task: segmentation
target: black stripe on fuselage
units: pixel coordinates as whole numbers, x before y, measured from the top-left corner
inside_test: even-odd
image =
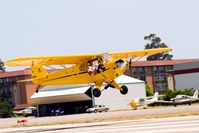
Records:
[[[69,75],[56,78],[44,81],[46,82],[48,81],[55,80],[65,78],[72,76],[74,76],[87,73],[89,72],[80,72],[82,73],[78,73]]]
[[[79,74],[84,74],[89,73],[85,71],[85,72],[78,73],[69,75],[56,78],[44,81],[45,82],[49,81],[54,80],[65,78],[72,76],[81,75]],[[109,69],[105,69],[103,72],[107,70]]]

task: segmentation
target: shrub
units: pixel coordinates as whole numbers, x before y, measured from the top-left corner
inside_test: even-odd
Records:
[[[145,85],[146,92],[146,96],[153,96],[154,95],[151,89],[151,88],[148,83]]]
[[[13,116],[12,104],[8,103],[10,102],[4,101],[6,102],[1,102],[0,105],[0,116],[6,118],[6,117],[10,117]]]

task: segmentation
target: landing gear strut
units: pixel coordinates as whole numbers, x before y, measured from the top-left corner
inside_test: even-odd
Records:
[[[39,85],[36,90],[36,93],[38,93],[40,88],[42,87]]]
[[[104,89],[108,89],[109,87],[114,88],[115,88],[115,87],[109,84],[107,84],[104,88]]]
[[[93,94],[95,97],[99,97],[101,94],[101,93],[100,89],[96,88],[93,90]]]

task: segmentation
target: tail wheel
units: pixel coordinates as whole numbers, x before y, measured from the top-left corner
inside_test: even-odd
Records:
[[[125,95],[126,94],[128,93],[128,87],[124,85],[120,87],[123,89],[119,91],[122,93],[121,94]]]
[[[96,97],[99,97],[101,95],[101,91],[97,88],[96,87],[93,91],[93,95]]]

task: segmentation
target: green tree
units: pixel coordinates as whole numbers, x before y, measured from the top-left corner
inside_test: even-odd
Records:
[[[167,90],[165,93],[165,95],[163,99],[166,101],[170,101],[171,99],[171,98],[175,97],[175,95],[173,91],[171,90]]]
[[[144,37],[144,40],[148,40],[150,42],[145,45],[145,49],[161,48],[168,48],[168,46],[164,43],[161,42],[161,38],[155,35],[155,34],[151,34],[149,35]],[[167,52],[162,52],[164,53],[155,54],[157,55],[148,56],[147,59],[148,60],[172,60],[173,56],[174,55],[171,55]]]
[[[0,59],[0,72],[5,72],[4,62]]]
[[[11,117],[13,114],[12,104],[8,103],[10,102],[5,101],[3,102],[1,102],[0,105],[0,116],[1,116],[5,118],[7,117]]]
[[[146,91],[146,95],[149,96],[153,96],[154,95],[149,84],[147,82],[145,86]]]

